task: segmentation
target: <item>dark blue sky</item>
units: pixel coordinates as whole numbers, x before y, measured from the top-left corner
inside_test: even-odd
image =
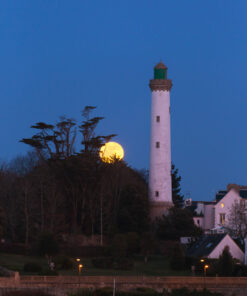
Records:
[[[61,114],[80,119],[80,112],[85,105],[97,105],[96,115],[105,117],[98,130],[102,134],[118,133],[116,140],[123,145],[129,165],[136,168],[149,168],[150,91],[148,84],[153,75],[153,66],[161,59],[168,67],[168,75],[173,81],[174,85],[171,94],[172,159],[183,178],[182,187],[184,194],[189,193],[194,200],[211,200],[218,189],[225,188],[229,181],[247,185],[247,125],[246,121],[247,107],[247,57],[247,0],[171,1],[117,1],[93,1],[13,0],[0,2],[0,82],[1,106],[0,110],[1,138],[0,156],[2,160],[9,160],[28,149],[18,140],[33,135],[29,125],[39,121],[54,123]]]

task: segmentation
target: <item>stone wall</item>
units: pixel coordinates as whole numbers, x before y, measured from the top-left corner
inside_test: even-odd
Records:
[[[123,290],[127,290],[134,289],[138,287],[148,287],[160,291],[164,289],[173,289],[185,287],[192,289],[202,289],[205,287],[212,291],[217,291],[227,296],[231,296],[234,294],[240,296],[245,296],[247,289],[247,277],[205,277],[207,278],[199,277],[155,277],[133,276],[84,276],[19,276],[21,277],[16,276],[15,278],[0,278],[0,291],[8,289],[48,289],[53,292],[54,295],[66,295],[66,291],[81,288],[91,288],[112,287],[115,279],[116,289]]]

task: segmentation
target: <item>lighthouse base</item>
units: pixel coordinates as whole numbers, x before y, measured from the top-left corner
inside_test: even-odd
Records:
[[[163,215],[167,215],[170,208],[171,208],[175,205],[171,202],[152,202],[154,201],[150,202],[150,215],[151,221],[153,221],[157,218],[159,218],[163,216]]]

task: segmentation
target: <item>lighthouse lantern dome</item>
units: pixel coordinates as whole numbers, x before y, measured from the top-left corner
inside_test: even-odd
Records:
[[[168,68],[160,61],[154,68],[154,79],[163,79],[163,80],[167,79],[167,70]]]

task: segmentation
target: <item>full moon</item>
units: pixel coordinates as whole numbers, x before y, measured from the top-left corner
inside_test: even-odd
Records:
[[[101,147],[100,150],[99,154],[102,161],[108,163],[112,163],[116,160],[114,159],[121,160],[122,160],[124,156],[124,151],[121,145],[115,142],[108,142]]]

